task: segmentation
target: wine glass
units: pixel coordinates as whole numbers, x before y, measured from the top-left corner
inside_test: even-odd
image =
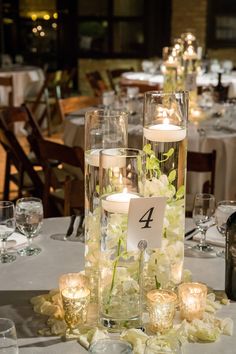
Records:
[[[214,195],[205,193],[197,193],[195,197],[194,203],[193,214],[193,220],[195,223],[201,234],[200,236],[200,240],[198,244],[192,247],[192,250],[202,254],[207,253],[214,251],[214,248],[210,245],[206,243],[206,233],[209,227],[212,226],[212,220],[214,219],[215,205],[215,199]]]
[[[32,238],[41,231],[43,216],[43,207],[41,199],[32,197],[26,197],[17,200],[16,205],[16,225],[19,231],[27,237],[28,241],[28,246],[17,251],[22,256],[30,256],[39,254],[41,252],[41,248],[32,245]]]
[[[15,260],[16,256],[12,254],[7,253],[6,248],[6,241],[9,236],[15,231],[15,214],[14,205],[12,202],[8,201],[1,201],[0,204],[0,240],[2,241],[2,245],[0,258],[0,262],[3,263],[9,263]]]
[[[226,224],[228,219],[230,215],[236,211],[236,201],[229,200],[225,200],[217,203],[217,207],[215,213],[215,217],[217,228],[217,229],[222,236],[225,237],[226,233]],[[221,257],[225,257],[225,253],[223,249],[222,251],[217,252],[217,255]]]

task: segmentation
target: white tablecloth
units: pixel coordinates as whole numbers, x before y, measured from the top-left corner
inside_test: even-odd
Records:
[[[16,324],[20,354],[62,354],[66,353],[75,354],[86,354],[86,351],[74,340],[63,343],[59,337],[40,337],[36,334],[38,329],[44,327],[45,323],[39,315],[33,313],[29,300],[33,296],[43,293],[58,286],[58,279],[61,274],[71,272],[77,272],[83,269],[84,257],[84,245],[78,242],[62,241],[57,241],[51,238],[52,235],[65,232],[69,224],[69,218],[44,219],[42,234],[35,239],[35,243],[41,247],[42,251],[38,256],[32,257],[18,257],[15,262],[8,264],[0,264],[0,317],[7,317],[13,319]],[[215,289],[224,289],[224,260],[221,258],[210,258],[206,259],[196,258],[185,258],[185,267],[193,271],[193,280],[204,282]],[[188,344],[184,346],[184,353],[199,354],[211,354],[215,353],[224,354],[231,354],[235,353],[236,323],[236,303],[232,303],[228,306],[224,306],[217,314],[221,317],[231,317],[234,321],[234,333],[232,337],[222,336],[219,342],[208,344]]]
[[[188,134],[188,150],[204,152],[211,152],[212,150],[216,150],[217,159],[216,157],[215,192],[215,196],[218,201],[228,199],[236,200],[236,186],[235,182],[236,178],[236,164],[235,160],[236,152],[236,115],[231,123],[230,122],[227,117],[220,119],[218,129],[217,126],[217,118],[210,119],[203,122],[197,126],[189,123]],[[199,183],[191,183],[191,192],[199,192],[199,189],[202,182],[202,178],[199,178]]]
[[[37,67],[27,66],[17,66],[9,68],[0,69],[0,76],[4,77],[13,76],[13,81],[14,91],[13,102],[14,106],[20,106],[25,100],[28,95],[36,95],[39,91],[44,81],[44,75],[43,70]],[[8,88],[2,87],[0,85],[0,105],[8,105],[8,98],[9,92]]]
[[[139,81],[141,83],[147,82],[150,84],[158,84],[162,87],[164,80],[164,78],[162,74],[157,74],[155,75],[147,73],[141,72],[127,72],[122,74],[122,77],[126,80],[137,82]],[[228,96],[230,98],[236,97],[236,72],[232,72],[229,76],[229,74],[223,74],[222,77],[222,81],[223,85],[229,85],[229,89]],[[206,73],[197,76],[197,86],[209,86],[211,85],[216,86],[218,82],[218,78],[217,74],[210,73]]]

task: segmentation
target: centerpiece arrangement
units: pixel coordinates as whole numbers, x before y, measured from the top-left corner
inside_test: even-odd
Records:
[[[158,350],[177,353],[181,353],[181,346],[184,341],[201,341],[214,342],[222,334],[232,335],[233,323],[231,319],[220,319],[215,317],[215,312],[221,307],[214,294],[207,294],[207,285],[191,282],[191,277],[186,278],[183,271],[184,253],[185,207],[186,145],[188,110],[188,93],[183,91],[168,93],[153,91],[145,93],[144,105],[143,151],[127,148],[127,113],[111,111],[91,111],[86,114],[86,144],[85,197],[86,201],[85,246],[85,272],[62,275],[59,282],[59,289],[32,299],[35,312],[49,316],[47,329],[40,331],[44,335],[56,334],[71,338],[77,338],[84,347],[94,348],[93,344],[99,339],[104,341],[104,346],[109,345],[109,332],[119,332],[121,339],[131,342],[134,354],[152,353]],[[141,202],[146,207],[150,201],[154,204],[140,215]],[[152,239],[147,236],[153,224]],[[227,297],[221,303],[228,304]],[[153,222],[158,217],[158,225]]]

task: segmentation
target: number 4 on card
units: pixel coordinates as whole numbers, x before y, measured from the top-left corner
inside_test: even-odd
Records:
[[[147,240],[147,248],[157,248],[161,247],[162,236],[164,215],[166,205],[167,197],[151,197],[149,198],[132,198],[129,205],[128,224],[127,247],[127,251],[132,251],[137,250],[138,243],[142,240]]]

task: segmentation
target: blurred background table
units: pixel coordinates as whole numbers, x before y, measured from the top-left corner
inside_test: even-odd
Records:
[[[121,85],[122,87],[129,86],[137,86],[140,88],[140,92],[147,91],[145,87],[149,87],[150,90],[162,89],[164,80],[162,73],[154,74],[147,73],[143,72],[127,72],[122,74]],[[204,73],[197,76],[197,87],[203,87],[216,86],[218,82],[218,77],[216,73]],[[236,97],[236,71],[234,71],[230,74],[222,74],[222,85],[228,86],[229,84],[228,98],[232,98]]]
[[[44,81],[44,73],[42,69],[38,67],[30,66],[19,66],[15,65],[15,66],[4,68],[0,68],[0,77],[11,77],[12,75],[13,81],[13,106],[20,106],[25,100],[27,96],[32,95],[37,95]],[[8,89],[0,86],[0,105],[8,105]]]

